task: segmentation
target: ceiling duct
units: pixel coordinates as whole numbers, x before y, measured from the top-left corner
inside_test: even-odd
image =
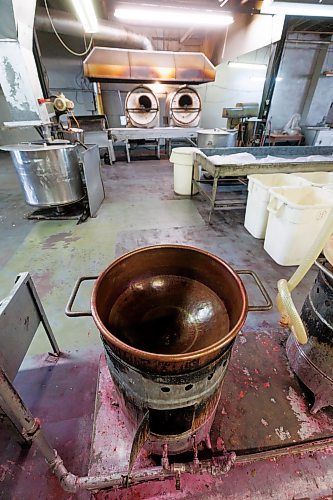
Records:
[[[215,68],[203,53],[193,52],[145,51],[117,49],[104,47],[94,47],[84,61],[84,75],[94,81],[105,81],[151,83],[158,81],[162,83],[189,83],[196,84],[214,81],[215,77]]]
[[[127,48],[132,48],[144,50],[153,50],[153,46],[149,38],[143,35],[133,32],[104,20],[99,20],[98,23],[99,28],[97,32],[93,34],[94,40],[98,40],[110,43],[118,47]],[[50,14],[54,25],[58,33],[71,36],[83,36],[82,24],[76,19],[70,16],[66,12],[55,10],[50,10]],[[41,8],[36,8],[35,25],[36,30],[54,33],[45,9]]]

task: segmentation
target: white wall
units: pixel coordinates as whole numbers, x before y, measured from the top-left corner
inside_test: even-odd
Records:
[[[200,85],[198,88],[202,101],[203,110],[200,126],[205,128],[226,127],[227,119],[222,118],[222,109],[225,107],[233,107],[239,102],[258,102],[260,106],[265,78],[266,70],[258,70],[230,67],[227,60],[217,67],[215,82]],[[244,55],[237,59],[238,62],[250,62],[260,64],[268,64],[271,48],[268,46]]]
[[[224,60],[231,60],[242,55],[261,49],[263,47],[268,46],[280,40],[283,28],[285,17],[284,15],[261,15],[237,14],[233,24],[229,26],[223,57]]]

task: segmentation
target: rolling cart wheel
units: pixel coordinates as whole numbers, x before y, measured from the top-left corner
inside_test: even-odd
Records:
[[[106,152],[103,156],[104,163],[108,165],[110,165],[111,164],[110,157],[108,152]]]

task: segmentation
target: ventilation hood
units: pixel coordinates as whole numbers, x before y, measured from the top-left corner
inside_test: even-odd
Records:
[[[203,53],[195,52],[184,52],[150,51],[118,49],[105,47],[94,47],[87,57],[84,62],[84,74],[93,81],[103,81],[147,83],[158,81],[162,83],[186,83],[197,84],[214,81],[215,77],[215,68]]]

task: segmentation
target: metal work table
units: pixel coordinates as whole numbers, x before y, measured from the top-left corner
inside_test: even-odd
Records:
[[[333,171],[333,156],[326,161],[293,162],[269,163],[219,164],[210,160],[210,156],[218,155],[225,156],[238,153],[251,153],[258,159],[274,154],[275,157],[296,158],[305,156],[320,155],[327,156],[333,154],[333,147],[329,146],[302,146],[284,147],[276,146],[273,150],[269,147],[251,147],[233,148],[205,149],[195,153],[192,174],[192,187],[196,186],[200,194],[204,195],[210,204],[209,223],[213,210],[237,209],[244,208],[244,201],[240,201],[239,199],[217,200],[218,180],[227,177],[239,178],[252,174],[305,172],[310,172],[318,170],[323,171]],[[213,177],[213,181],[201,180],[195,180],[194,173],[199,166],[206,171]],[[212,185],[211,193],[203,188],[202,185],[208,183]]]
[[[130,141],[141,140],[152,141],[156,141],[157,145],[156,148],[157,158],[160,159],[160,146],[162,138],[168,142],[168,151],[171,152],[171,143],[173,139],[187,139],[192,145],[196,145],[192,140],[197,138],[198,128],[192,127],[193,128],[170,127],[140,128],[112,128],[108,130],[111,141],[111,146],[113,151],[112,158],[115,158],[114,149],[114,145],[121,143],[125,145],[128,164],[131,160],[130,155]]]

